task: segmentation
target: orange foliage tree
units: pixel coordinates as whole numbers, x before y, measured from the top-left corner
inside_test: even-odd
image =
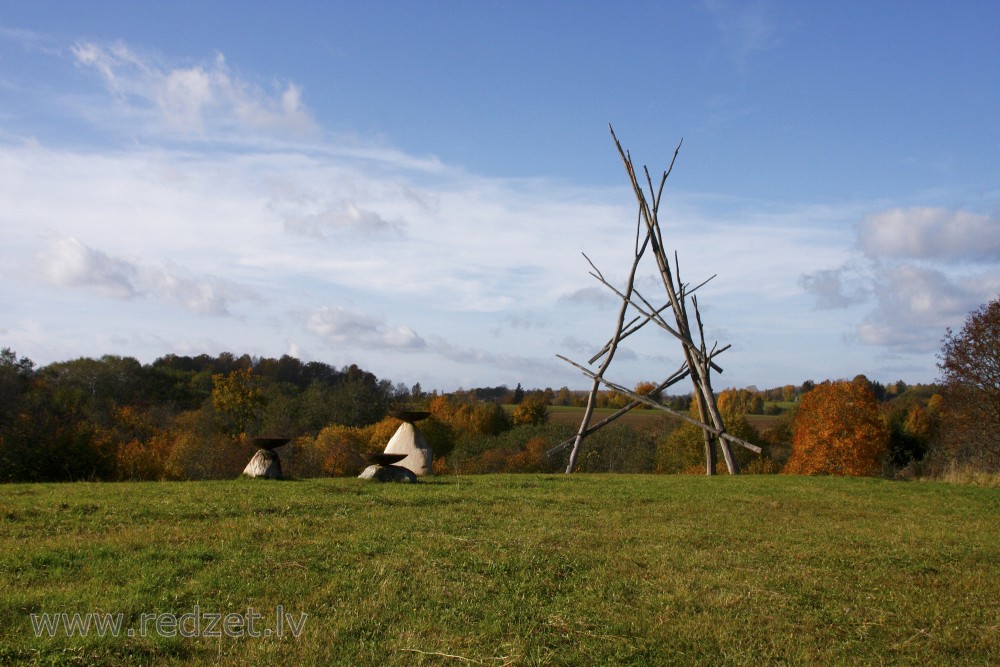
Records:
[[[654,383],[646,381],[641,381],[634,386],[635,393],[645,396],[648,396],[656,400],[660,400],[661,392],[657,391],[657,385]],[[647,404],[642,404],[638,407],[641,409],[652,409]]]
[[[759,392],[748,390],[750,389],[726,389],[719,394],[717,399],[718,403],[718,407],[721,412],[726,412],[737,415],[763,414],[763,399]]]
[[[154,424],[149,414],[129,405],[113,409],[112,414],[113,424],[108,433],[112,440],[117,443],[116,478],[122,480],[153,480],[162,479],[167,476],[168,462],[175,439],[168,429],[161,428]]]
[[[803,396],[793,424],[792,452],[784,471],[790,474],[872,476],[880,473],[888,452],[889,432],[879,413],[877,399],[867,383],[839,381],[820,385]]]

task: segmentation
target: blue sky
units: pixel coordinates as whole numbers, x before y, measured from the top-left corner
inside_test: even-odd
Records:
[[[864,374],[879,381],[931,382],[945,328],[960,328],[968,312],[1000,295],[1000,56],[998,3],[571,2],[254,3],[0,2],[0,343],[40,363],[113,353],[151,361],[164,354],[241,353],[358,365],[394,381],[445,390],[496,384],[584,388],[589,382],[554,355],[586,361],[612,333],[617,303],[588,273],[585,252],[611,281],[623,281],[631,259],[636,207],[608,131],[609,122],[637,163],[662,172],[681,138],[684,143],[661,210],[667,244],[678,252],[685,281],[696,283],[717,273],[699,296],[709,340],[731,345],[714,386],[772,386]],[[607,377],[622,384],[661,379],[681,364],[676,342],[651,331],[629,340]],[[639,286],[651,301],[663,299],[651,264],[641,272]]]

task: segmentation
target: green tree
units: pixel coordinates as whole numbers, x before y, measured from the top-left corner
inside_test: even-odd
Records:
[[[392,394],[392,384],[386,380],[380,382],[371,373],[351,374],[331,387],[328,395],[333,416],[333,423],[350,426],[365,426],[380,421],[388,412]]]
[[[258,377],[254,376],[250,368],[242,368],[223,374],[219,373],[212,376],[212,405],[223,420],[222,430],[233,436],[248,433],[251,428],[257,425],[257,421],[265,405],[265,397]]]
[[[705,448],[702,428],[688,422],[683,422],[660,441],[656,449],[655,472],[662,474],[677,474],[682,473],[705,474]],[[721,410],[721,415],[726,426],[726,430],[732,435],[762,447],[766,457],[768,452],[768,443],[742,414],[737,414],[729,410]],[[758,460],[761,456],[742,447],[734,446],[732,452],[741,470]],[[698,418],[697,405],[693,402],[691,409],[691,416]]]
[[[43,379],[32,380],[28,388],[21,396],[16,409],[0,435],[0,481],[22,481],[31,482],[94,479],[111,479],[115,472],[115,447],[109,438],[103,437],[102,431],[89,421],[80,406],[58,393],[54,387]]]
[[[147,374],[141,363],[136,358],[113,355],[104,355],[100,359],[84,358],[50,364],[39,371],[39,375],[43,377],[54,393],[56,399],[77,406],[92,423],[108,429],[112,424],[114,411],[119,407],[149,401],[149,384],[146,379]]]
[[[570,406],[574,404],[574,397],[572,392],[567,386],[563,386],[558,391],[553,405],[566,406]]]
[[[0,437],[2,437],[4,427],[17,411],[22,396],[28,390],[29,384],[34,374],[34,363],[29,359],[24,357],[18,358],[17,354],[9,348],[4,347],[0,352]]]

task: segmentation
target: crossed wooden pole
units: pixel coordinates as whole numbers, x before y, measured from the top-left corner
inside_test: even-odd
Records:
[[[611,127],[611,133],[631,183],[638,205],[638,211],[633,262],[624,289],[618,289],[607,280],[588,257],[584,255],[593,270],[589,273],[621,299],[614,333],[602,349],[589,360],[590,365],[600,362],[596,372],[561,355],[557,357],[574,366],[593,381],[582,421],[576,435],[550,450],[550,455],[572,446],[566,472],[571,474],[576,466],[581,447],[586,437],[639,405],[644,405],[667,412],[702,429],[705,444],[706,474],[714,475],[716,467],[716,445],[721,450],[730,474],[739,474],[739,469],[730,445],[737,444],[758,453],[762,449],[727,432],[712,389],[710,375],[712,370],[723,371],[713,360],[730,346],[707,348],[695,291],[715,276],[690,289],[680,278],[679,260],[675,251],[672,267],[665,250],[658,215],[663,189],[676,161],[681,145],[677,146],[669,166],[655,188],[647,168],[643,168],[648,195],[638,180],[630,154],[625,151]],[[642,395],[604,378],[621,341],[651,322],[682,343],[684,363],[649,395]],[[668,302],[657,309],[635,289],[635,278],[640,262],[648,250],[653,254]],[[653,397],[686,377],[691,379],[697,401],[698,419],[668,407]],[[631,398],[630,404],[595,424],[591,425],[598,392],[603,386]],[[690,299],[698,336],[692,336],[688,305]],[[673,315],[673,325],[662,316],[665,311]],[[625,322],[631,309],[638,314]]]

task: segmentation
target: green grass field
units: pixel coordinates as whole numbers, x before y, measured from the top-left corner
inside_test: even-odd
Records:
[[[439,477],[415,486],[383,485],[352,479],[162,483],[0,485],[0,664],[89,665],[145,664],[450,665],[548,665],[999,664],[1000,653],[1000,490],[938,483],[766,476],[526,476]],[[32,613],[122,614],[121,636],[34,636]],[[251,607],[260,614],[255,637],[205,633],[211,615],[243,614]],[[282,637],[276,637],[278,605],[288,617]],[[303,622],[296,638],[287,623]],[[172,628],[169,613],[182,618]]]

